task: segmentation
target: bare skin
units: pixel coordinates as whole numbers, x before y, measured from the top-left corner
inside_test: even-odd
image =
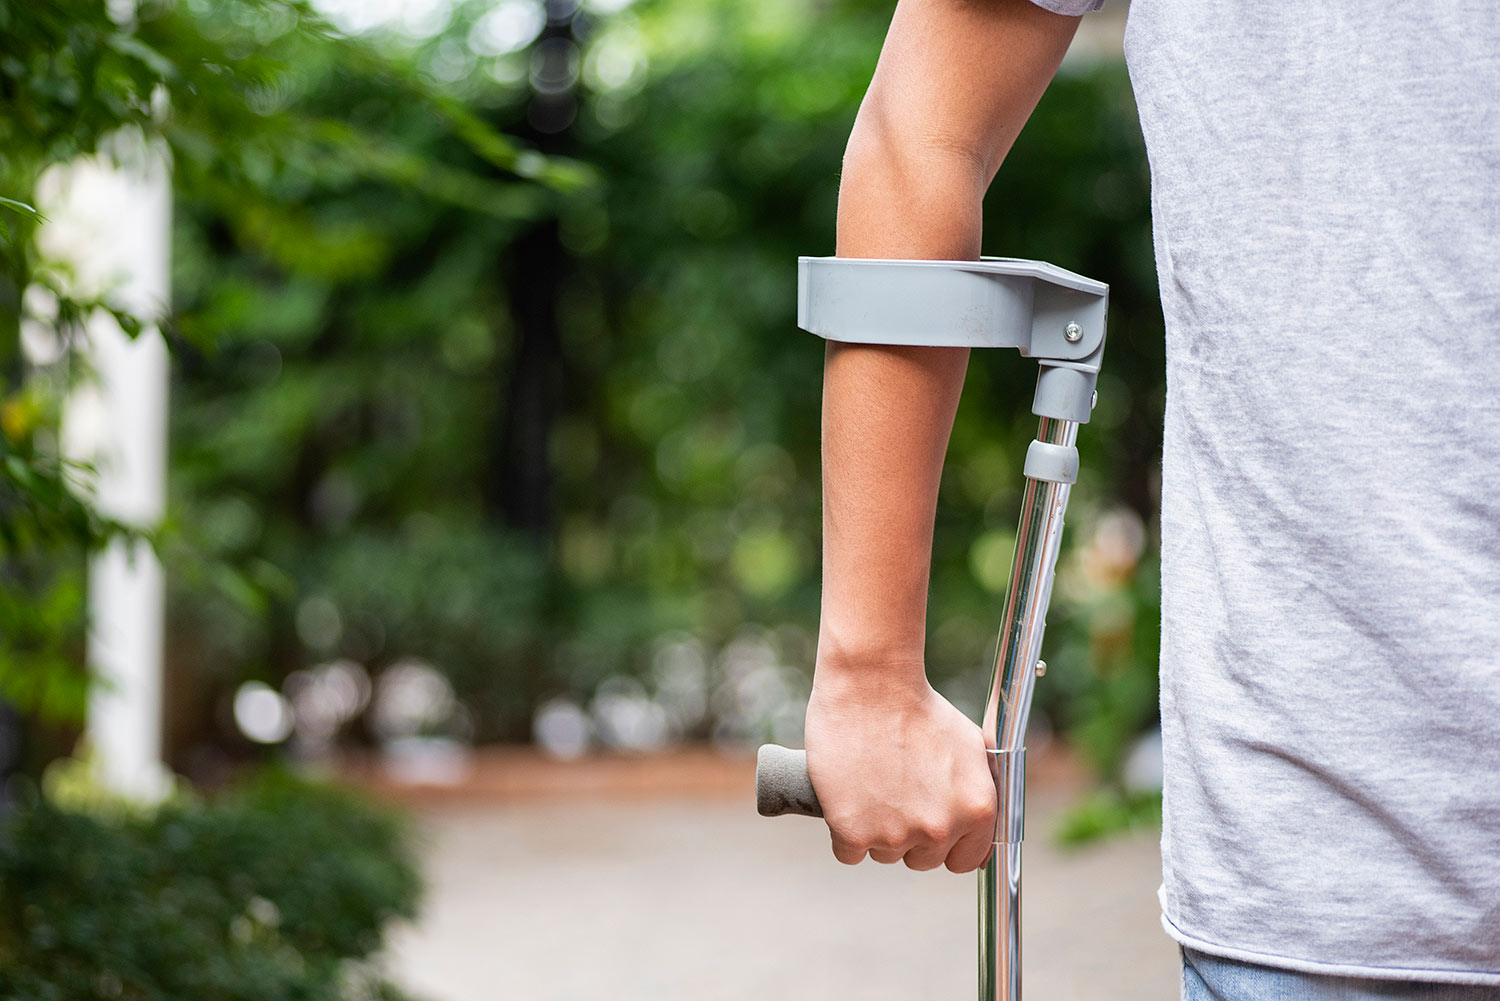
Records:
[[[926,605],[937,487],[967,362],[968,350],[828,343],[823,402],[823,595],[816,669],[805,729],[809,771],[830,828],[834,854],[843,863],[904,861],[912,869],[975,870],[988,859],[996,797],[981,730],[930,687],[924,665]],[[1049,13],[1024,0],[899,0],[874,78],[864,99],[845,155],[838,214],[838,255],[858,258],[975,259],[979,256],[981,199],[1053,74],[1076,30],[1078,19]]]

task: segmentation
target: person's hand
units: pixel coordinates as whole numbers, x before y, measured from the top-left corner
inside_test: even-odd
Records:
[[[815,678],[806,718],[807,768],[830,830],[834,856],[844,864],[857,864],[867,855],[880,864],[901,861],[914,870],[929,870],[942,865],[957,873],[975,870],[989,858],[994,834],[995,789],[981,729],[929,686],[919,669],[894,680],[876,669],[855,677]]]

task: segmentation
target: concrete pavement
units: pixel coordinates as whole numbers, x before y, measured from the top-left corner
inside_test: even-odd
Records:
[[[974,877],[872,865],[844,868],[832,859],[822,823],[796,818],[761,820],[746,796],[699,795],[623,799],[523,799],[497,802],[432,801],[418,807],[429,893],[421,921],[395,935],[388,962],[395,980],[429,1001],[782,1001],[971,999],[975,992]],[[1155,836],[1134,834],[1081,850],[1059,850],[1049,832],[1070,797],[1064,789],[1033,789],[1029,804],[1023,927],[1027,1001],[1170,1001],[1178,996],[1177,950],[1159,927],[1155,895],[1160,870]]]

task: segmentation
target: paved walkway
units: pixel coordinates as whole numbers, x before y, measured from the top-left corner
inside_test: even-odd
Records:
[[[756,816],[747,788],[743,796],[698,792],[690,797],[657,793],[625,799],[527,798],[482,802],[457,796],[418,805],[430,891],[420,923],[397,934],[389,955],[394,978],[427,1001],[926,1001],[975,997],[974,878],[869,864],[845,868],[831,859],[822,823],[796,818],[765,820]],[[1027,1001],[1173,1001],[1177,995],[1176,951],[1158,925],[1155,897],[1159,866],[1154,836],[1127,836],[1084,850],[1060,851],[1047,835],[1069,796],[1063,789],[1032,788],[1028,819],[1024,940]]]

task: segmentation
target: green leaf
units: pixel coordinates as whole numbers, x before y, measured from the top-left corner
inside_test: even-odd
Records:
[[[109,311],[127,337],[133,340],[138,338],[144,327],[143,321],[133,313],[117,308],[110,308]]]
[[[178,67],[170,59],[135,36],[126,34],[113,34],[106,39],[106,44],[120,54],[132,57],[138,60],[156,75],[166,81],[176,80],[179,76]]]
[[[0,196],[0,206],[9,208],[38,222],[44,222],[45,218],[36,208],[24,202]]]

